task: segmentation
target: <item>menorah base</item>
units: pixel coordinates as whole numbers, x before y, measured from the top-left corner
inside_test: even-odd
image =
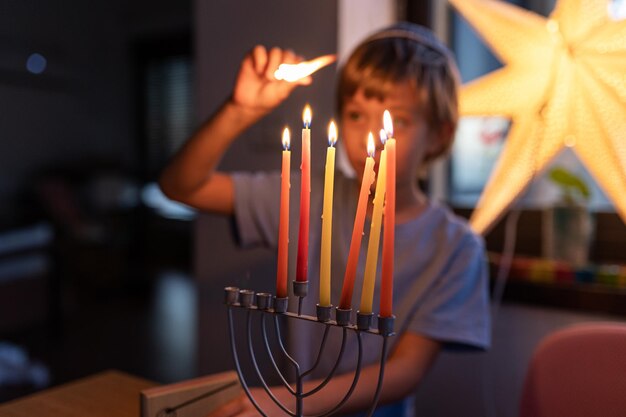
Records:
[[[304,400],[327,386],[333,378],[344,355],[348,331],[353,331],[358,341],[357,363],[352,383],[346,394],[333,408],[314,417],[330,416],[338,412],[351,396],[359,380],[362,367],[363,347],[361,334],[366,333],[382,336],[383,340],[379,364],[379,375],[375,394],[368,412],[368,417],[372,415],[378,402],[382,386],[388,346],[388,338],[394,335],[393,329],[395,317],[378,317],[378,329],[371,329],[372,314],[357,313],[357,325],[350,322],[352,309],[335,309],[336,321],[331,319],[332,306],[316,306],[317,317],[302,315],[300,311],[296,314],[287,311],[288,303],[287,298],[274,298],[273,309],[270,304],[271,296],[267,293],[256,293],[257,305],[254,304],[255,296],[251,290],[241,290],[235,287],[225,287],[225,301],[228,307],[228,314],[231,348],[238,376],[245,393],[261,415],[268,416],[252,396],[242,370],[236,345],[233,315],[233,308],[244,308],[247,313],[247,343],[250,360],[264,389],[277,406],[292,417],[304,417]],[[317,358],[311,369],[302,372],[300,366],[287,351],[283,343],[278,317],[281,316],[291,319],[298,319],[317,323],[325,327]],[[260,314],[262,337],[266,352],[285,389],[289,391],[296,401],[296,410],[292,411],[277,399],[268,385],[258,365],[251,332],[253,314]],[[334,326],[342,328],[342,340],[339,354],[333,367],[319,384],[308,392],[303,392],[304,378],[311,374],[318,366],[326,345],[329,329]],[[281,353],[294,368],[296,376],[295,389],[289,384],[278,366],[273,352],[268,341],[267,318],[273,318],[274,331]],[[303,298],[299,298],[299,308]]]

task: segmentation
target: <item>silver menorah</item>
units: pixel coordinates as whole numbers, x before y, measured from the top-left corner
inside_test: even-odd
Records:
[[[335,308],[335,320],[331,319],[332,306],[316,306],[316,317],[301,314],[303,298],[307,296],[308,282],[293,281],[294,294],[298,297],[298,314],[287,311],[288,297],[278,298],[269,293],[256,293],[250,290],[233,287],[225,287],[225,302],[227,306],[231,349],[240,383],[246,394],[261,415],[267,417],[266,411],[261,408],[251,393],[242,368],[238,352],[233,315],[233,309],[237,308],[246,309],[246,339],[249,355],[256,374],[263,388],[278,407],[292,417],[304,417],[304,402],[306,398],[322,390],[331,381],[344,357],[348,331],[354,332],[358,342],[357,360],[352,384],[341,400],[333,407],[325,412],[307,417],[324,417],[334,415],[349,399],[357,385],[361,371],[363,354],[362,334],[367,333],[379,336],[383,338],[380,356],[378,381],[373,399],[366,416],[371,417],[377,405],[383,381],[389,338],[395,334],[393,329],[395,317],[377,317],[377,329],[372,328],[373,314],[356,313],[356,323],[350,323],[352,310]],[[281,334],[279,318],[284,317],[289,320],[300,320],[317,323],[325,327],[316,358],[311,368],[303,372],[300,365],[287,350]],[[277,398],[268,384],[259,366],[252,333],[253,323],[253,316],[259,316],[262,340],[266,352],[282,384],[295,399],[296,410],[291,410]],[[342,328],[342,339],[335,363],[326,376],[314,389],[304,392],[304,378],[316,370],[324,353],[330,328],[334,326]],[[280,368],[270,345],[267,321],[273,322],[274,334],[277,340],[276,347],[295,371],[295,382],[291,385]]]

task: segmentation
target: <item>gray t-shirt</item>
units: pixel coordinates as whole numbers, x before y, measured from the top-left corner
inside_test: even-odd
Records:
[[[466,222],[438,203],[431,202],[419,216],[406,223],[396,225],[395,240],[393,312],[396,317],[395,330],[399,333],[409,331],[442,342],[445,348],[486,349],[490,343],[490,326],[487,264],[482,239],[471,231]],[[262,173],[235,173],[233,177],[235,190],[235,217],[240,243],[245,246],[262,245],[277,247],[280,193],[280,173]],[[334,305],[338,304],[342,288],[346,262],[350,246],[359,188],[355,181],[337,172],[335,178],[333,210],[331,301]],[[302,313],[315,316],[315,305],[319,298],[319,265],[321,242],[321,218],[323,198],[323,175],[313,175],[311,189],[309,261],[309,292]],[[323,325],[313,324],[297,324],[290,327],[289,346],[297,352],[297,359],[309,365],[317,353]],[[298,235],[300,176],[292,172],[290,200],[290,235],[289,278],[294,280]],[[360,300],[370,222],[366,220],[352,302],[353,311],[357,311]],[[363,335],[365,364],[379,361],[381,337]],[[334,363],[335,355],[327,353],[323,357],[316,376],[324,376]],[[338,352],[341,338],[341,329],[334,328],[328,350]],[[378,272],[373,307],[377,314],[379,299],[381,258],[379,254]],[[349,336],[346,352],[356,352],[357,344],[354,334]],[[344,360],[339,371],[349,371],[354,365],[354,361]],[[290,299],[290,310],[294,311],[298,303]],[[393,337],[392,346],[399,337]]]

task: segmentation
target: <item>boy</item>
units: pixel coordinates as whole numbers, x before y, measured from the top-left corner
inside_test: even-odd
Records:
[[[394,299],[397,335],[388,358],[380,404],[395,403],[406,409],[406,401],[399,401],[412,393],[442,348],[455,345],[484,349],[489,345],[489,317],[486,267],[482,241],[460,220],[439,204],[429,201],[418,185],[418,174],[423,173],[430,162],[446,153],[450,147],[458,118],[457,103],[458,74],[449,50],[427,29],[407,23],[401,23],[374,34],[357,47],[341,71],[337,93],[337,102],[341,131],[340,140],[357,175],[362,175],[367,134],[381,130],[383,110],[389,110],[394,118],[394,134],[397,145]],[[239,134],[282,102],[296,86],[311,84],[310,76],[293,84],[276,80],[272,75],[280,63],[298,61],[291,52],[257,46],[244,59],[231,97],[187,143],[164,172],[160,183],[164,193],[170,197],[201,209],[235,216],[240,240],[245,244],[258,243],[273,246],[277,244],[279,174],[259,173],[224,174],[215,170],[220,157]],[[337,302],[350,241],[360,178],[350,179],[338,172],[335,179],[333,225],[333,284],[331,300]],[[377,341],[368,340],[359,384],[342,411],[366,410],[371,401],[378,376]],[[325,389],[305,401],[305,414],[318,414],[332,408],[343,396],[352,382],[353,373],[343,368],[344,373],[334,377]],[[259,413],[243,396],[215,412],[215,416],[245,416]],[[321,220],[311,215],[310,260],[319,260]],[[267,415],[283,415],[261,391],[253,392]],[[311,213],[321,213],[321,184],[312,183]],[[301,347],[316,346],[312,330],[295,335]],[[319,274],[317,261],[309,263],[309,275],[313,281]],[[362,245],[358,277],[363,275],[366,245]],[[309,285],[309,301],[317,300],[316,285]],[[355,285],[354,301],[360,299],[359,287]],[[331,364],[321,363],[321,377]],[[402,415],[396,407],[386,415]],[[319,381],[309,381],[304,387],[315,387]],[[333,355],[324,355],[323,360],[334,361]],[[286,402],[291,396],[278,393]],[[300,183],[292,177],[292,186]]]

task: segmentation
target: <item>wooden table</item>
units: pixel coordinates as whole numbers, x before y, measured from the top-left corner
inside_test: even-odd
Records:
[[[0,405],[0,417],[33,417],[37,416],[56,417],[140,417],[140,390],[158,385],[154,382],[117,371],[107,371],[18,399]]]

